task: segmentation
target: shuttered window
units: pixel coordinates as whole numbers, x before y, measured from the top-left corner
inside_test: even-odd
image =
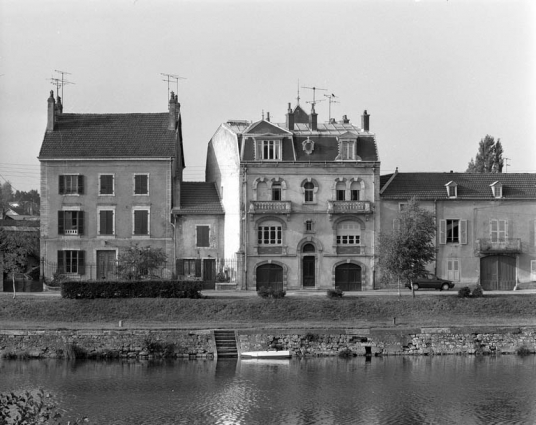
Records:
[[[83,275],[85,274],[85,251],[71,250],[58,250],[57,253],[57,271],[60,273],[69,273]]]
[[[209,247],[210,245],[209,236],[210,230],[210,226],[203,225],[200,225],[196,226],[196,246],[199,247]]]
[[[99,177],[99,194],[102,195],[113,195],[114,193],[114,175],[112,174],[101,174]]]
[[[114,210],[99,210],[99,235],[114,235]]]
[[[137,210],[134,210],[134,222],[133,231],[134,235],[142,236],[149,235],[149,210],[141,209]]]
[[[439,233],[439,244],[454,243],[468,244],[467,224],[467,220],[451,219],[444,219],[440,220]]]
[[[148,195],[149,193],[149,176],[146,174],[138,174],[134,175],[134,194],[137,195]]]
[[[58,211],[58,235],[84,235],[84,211]]]
[[[59,194],[65,195],[72,194],[84,194],[84,179],[82,175],[60,175],[59,178],[59,189],[58,187]]]

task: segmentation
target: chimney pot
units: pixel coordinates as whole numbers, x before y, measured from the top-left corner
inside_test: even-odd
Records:
[[[369,132],[369,119],[370,115],[367,112],[367,110],[364,110],[362,117],[362,127],[363,131],[368,132]]]
[[[293,131],[294,129],[294,114],[292,111],[291,107],[291,103],[289,101],[288,105],[288,109],[286,119],[286,124],[289,131]]]
[[[316,131],[317,129],[317,115],[315,111],[314,104],[314,103],[312,104],[311,113],[309,117],[309,121],[310,127],[312,131]]]
[[[177,125],[177,119],[180,106],[178,103],[178,96],[175,96],[174,92],[172,90],[169,102],[169,117],[168,130],[175,130]]]
[[[267,116],[266,119],[269,123],[270,121],[270,112],[267,112]]]
[[[52,90],[50,92],[50,97],[49,97],[47,102],[48,106],[47,113],[47,131],[53,131],[54,129],[55,123],[56,107],[55,103],[54,94]]]

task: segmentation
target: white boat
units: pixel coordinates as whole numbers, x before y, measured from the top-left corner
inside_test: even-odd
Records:
[[[279,351],[258,351],[244,352],[240,353],[241,358],[242,357],[249,358],[290,358],[291,356],[290,351],[286,351],[283,350]]]

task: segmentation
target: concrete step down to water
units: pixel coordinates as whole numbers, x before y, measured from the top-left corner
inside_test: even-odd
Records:
[[[238,357],[238,353],[237,349],[236,342],[235,332],[226,330],[225,331],[219,330],[214,330],[214,335],[216,346],[217,353],[218,357]]]

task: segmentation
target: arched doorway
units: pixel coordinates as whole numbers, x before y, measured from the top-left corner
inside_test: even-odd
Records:
[[[315,287],[316,283],[315,279],[316,261],[316,257],[314,254],[316,250],[314,244],[308,243],[303,246],[302,251],[303,255],[302,260],[302,284],[304,288]]]
[[[351,263],[345,263],[340,265],[335,268],[335,286],[340,288],[343,291],[361,291],[362,287],[361,278],[361,274],[362,270],[361,266]]]
[[[481,285],[484,290],[511,290],[515,287],[516,281],[516,258],[514,257],[503,255],[497,255],[493,256],[487,256],[480,259],[480,275]]]
[[[283,267],[276,264],[264,264],[257,267],[256,274],[256,290],[258,291],[261,287],[270,288],[277,290],[283,290]]]

